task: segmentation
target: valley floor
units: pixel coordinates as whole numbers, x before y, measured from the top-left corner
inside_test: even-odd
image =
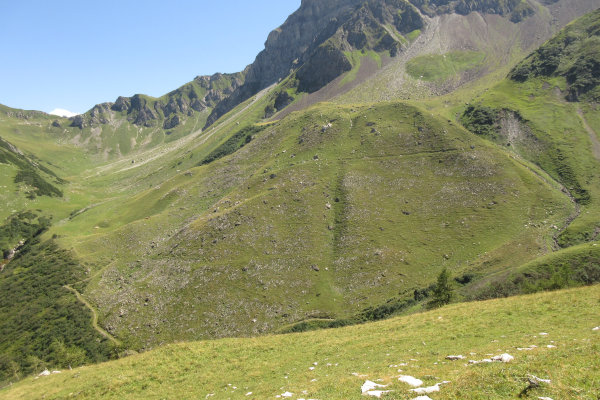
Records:
[[[420,395],[407,384],[398,380],[399,376],[412,376],[423,381],[422,388],[430,388],[443,381],[450,381],[428,396],[434,399],[507,399],[511,398],[596,399],[600,396],[600,286],[596,286],[489,301],[458,304],[420,314],[369,324],[338,329],[249,339],[230,339],[169,345],[156,350],[115,361],[45,376],[28,378],[0,391],[0,399],[168,399],[273,399],[278,398],[305,399],[364,399],[361,389],[367,380],[386,386],[375,389],[385,399],[412,399]],[[503,354],[515,357],[509,362],[471,363]],[[445,358],[450,355],[462,355],[464,359],[452,361]]]

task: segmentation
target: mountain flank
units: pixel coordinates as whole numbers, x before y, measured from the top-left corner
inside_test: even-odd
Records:
[[[0,309],[0,380],[3,386],[33,374],[145,352],[174,342],[244,337],[261,347],[270,346],[267,335],[361,324],[407,314],[405,335],[418,335],[421,349],[403,348],[384,368],[429,355],[414,373],[431,385],[442,382],[426,376],[458,381],[470,375],[443,363],[444,354],[477,353],[476,362],[492,351],[490,343],[512,333],[495,331],[484,342],[453,349],[441,342],[427,348],[445,315],[418,314],[448,302],[467,302],[596,284],[600,280],[598,243],[600,230],[600,180],[596,147],[600,125],[597,109],[597,10],[577,20],[551,38],[572,16],[600,7],[599,1],[369,1],[308,1],[268,38],[264,52],[244,72],[201,77],[158,99],[140,95],[105,103],[72,120],[0,106],[0,196],[6,206],[0,209],[1,287],[5,287]],[[352,360],[368,358],[368,353],[392,354],[385,338],[375,335],[372,340],[386,343],[386,349],[351,347],[344,361],[313,359],[312,367],[345,362],[349,368],[336,378],[346,389],[293,372],[308,369],[303,358],[284,372],[299,385],[272,392],[286,384],[271,376],[262,387],[219,381],[219,387],[244,387],[265,397],[306,391],[322,398],[363,396],[351,380],[364,373]],[[479,321],[471,303],[458,306],[472,318],[470,328],[455,314],[447,317],[463,322],[442,327],[455,339],[481,332],[481,325],[504,326],[487,310]],[[477,365],[498,396],[513,397],[526,388],[515,378],[499,379],[499,364]],[[550,377],[563,385],[538,395],[565,396],[569,384],[588,392],[590,384],[569,377]],[[542,375],[536,360],[510,371],[511,376]],[[566,345],[563,353],[577,368],[590,360]],[[540,342],[514,342],[494,346],[499,355]],[[391,376],[378,373],[391,390],[408,395]],[[327,338],[331,349],[342,330],[305,336]],[[148,394],[157,384],[143,380],[132,392]],[[466,383],[447,396],[481,392]],[[383,323],[346,328],[351,331],[387,329]],[[573,311],[563,304],[557,314],[568,324]],[[202,382],[203,396],[217,392],[209,382]],[[409,325],[414,317],[430,325],[427,329]],[[515,306],[507,311],[491,307],[511,320]],[[557,366],[559,358],[549,352],[544,359]],[[95,389],[81,388],[89,398],[99,394]],[[539,320],[546,325],[554,305]],[[563,329],[564,337],[585,338]],[[203,370],[203,365],[189,364],[189,370]],[[514,337],[536,334],[519,330]]]

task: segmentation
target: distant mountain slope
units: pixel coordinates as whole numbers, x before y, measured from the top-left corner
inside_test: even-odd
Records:
[[[211,110],[221,101],[226,98],[244,82],[245,72],[233,74],[216,74],[212,76],[199,76],[191,82],[159,98],[136,94],[132,98],[120,97],[113,103],[105,103],[97,105],[87,112],[71,118],[71,126],[80,129],[71,131],[69,141],[90,151],[102,155],[106,159],[118,157],[144,149],[153,147],[161,143],[172,141],[202,128]]]
[[[444,265],[457,276],[475,269],[484,274],[503,266],[517,266],[550,250],[553,225],[564,226],[573,205],[553,182],[547,182],[481,139],[415,107],[394,103],[342,108],[324,105],[296,114],[254,132],[250,141],[233,154],[146,187],[133,197],[92,209],[73,218],[68,227],[57,227],[57,232],[76,229],[82,234],[71,243],[83,260],[94,263],[107,257],[116,261],[101,263],[85,292],[98,307],[105,328],[135,348],[153,347],[159,343],[192,338],[254,335],[308,318],[341,318],[393,299],[412,299],[415,289],[426,289]],[[190,156],[168,161],[175,166]],[[532,224],[530,229],[523,230],[523,223]],[[489,264],[494,257],[502,262]]]
[[[572,279],[566,271],[575,266],[582,266],[579,276],[597,279],[599,274],[593,270],[598,261],[587,253],[587,247],[576,246],[598,240],[600,232],[600,123],[597,107],[598,90],[597,86],[600,76],[598,28],[600,21],[600,10],[596,10],[572,23],[515,67],[504,81],[491,88],[465,108],[461,118],[462,123],[474,133],[491,141],[538,165],[563,185],[563,191],[571,196],[577,207],[568,225],[555,233],[555,250],[564,249],[546,258],[512,271],[508,271],[487,279],[489,285],[483,292],[508,295],[521,288],[523,276],[535,276],[541,270],[554,270],[556,281]]]
[[[578,15],[593,9],[589,0],[528,2],[519,0],[432,0],[371,0],[364,2],[353,0],[340,0],[329,2],[304,0],[299,8],[282,26],[271,33],[263,50],[249,67],[246,82],[214,109],[207,120],[206,127],[211,125],[227,112],[262,89],[293,74],[291,85],[301,92],[311,93],[323,87],[342,74],[358,67],[356,51],[364,53],[373,49],[383,57],[393,57],[405,50],[427,24],[437,17],[456,13],[465,16],[471,13],[499,15],[514,24],[524,21],[534,14],[547,15],[549,11],[546,6],[556,7],[551,10],[558,23],[558,14],[564,14],[563,8],[570,2],[571,11]],[[539,35],[537,28],[545,27],[549,21],[534,20],[531,28],[524,30],[531,35]],[[470,49],[481,44],[474,41],[462,44],[461,50]],[[528,38],[524,42],[530,41],[535,38]]]
[[[566,97],[569,101],[576,101],[580,100],[596,101],[600,100],[600,92],[598,88],[600,81],[600,12],[596,11],[567,26],[561,33],[542,46],[513,69],[509,75],[510,79],[519,82],[524,82],[532,78],[548,78],[560,76],[565,78],[568,85]]]

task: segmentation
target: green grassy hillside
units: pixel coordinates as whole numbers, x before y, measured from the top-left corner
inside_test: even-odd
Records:
[[[348,74],[331,84],[338,88],[361,80],[351,96],[307,106],[298,90],[298,72],[247,99],[203,131],[199,130],[208,114],[193,108],[210,97],[230,92],[244,76],[203,77],[159,99],[139,95],[99,106],[77,120],[58,119],[41,113],[0,108],[0,184],[7,207],[0,208],[3,259],[0,286],[7,288],[0,311],[0,329],[6,332],[0,382],[28,373],[40,365],[65,367],[65,357],[76,365],[117,355],[123,349],[146,350],[174,342],[214,338],[254,336],[362,322],[427,310],[439,272],[448,270],[455,301],[483,299],[589,284],[600,281],[597,244],[600,230],[599,142],[600,120],[590,91],[569,98],[573,84],[565,74],[528,73],[526,79],[505,79],[502,68],[448,95],[423,100],[371,102],[376,87],[393,75],[407,78],[406,62],[386,64],[388,55],[374,48],[388,30],[378,23],[363,47],[340,48],[350,64]],[[477,50],[429,54],[426,47],[413,47],[408,71],[415,86],[462,81],[462,77],[516,58],[525,47],[526,26],[497,15],[435,16],[431,31],[418,36],[405,31],[407,40],[439,48],[444,30],[465,24],[457,36],[482,45]],[[581,52],[593,45],[596,13],[570,26],[559,38],[577,36],[584,45],[565,44],[557,71],[567,71]],[[367,64],[386,69],[371,79],[360,71]],[[502,16],[517,9],[517,3],[495,2]],[[340,41],[364,19],[351,19],[338,36]],[[424,2],[433,15],[446,12],[440,2]],[[551,16],[535,14],[536,33]],[[298,98],[296,112],[276,114]],[[492,50],[491,45],[510,27],[516,28]],[[64,321],[73,321],[73,329],[60,336]],[[395,21],[402,16],[389,14],[390,1],[383,21]],[[363,8],[372,21],[376,1]],[[31,303],[30,293],[39,293],[40,303]],[[64,346],[47,350],[55,340]],[[525,60],[537,66],[536,55]]]
[[[598,149],[598,135],[600,131],[594,99],[595,83],[598,73],[593,61],[597,39],[596,27],[600,18],[600,12],[596,11],[574,22],[515,68],[507,79],[476,99],[464,112],[461,120],[467,127],[480,136],[492,141],[541,167],[564,186],[564,191],[570,194],[577,206],[576,212],[570,217],[572,221],[566,229],[559,229],[555,235],[557,248],[564,248],[597,240],[600,229],[598,171],[600,156]],[[577,80],[571,76],[574,67],[586,70],[576,74]],[[582,62],[583,58],[590,58],[590,62]]]
[[[529,167],[481,139],[456,126],[400,103],[341,108],[324,104],[266,127],[236,153],[161,181],[125,200],[119,185],[105,194],[115,198],[82,213],[50,231],[60,236],[59,243],[74,250],[80,261],[89,263],[94,273],[85,292],[99,308],[103,324],[136,348],[183,339],[264,333],[307,318],[341,318],[395,298],[412,298],[414,290],[428,287],[443,267],[449,267],[454,277],[475,269],[483,274],[501,266],[488,261],[491,254],[503,261],[502,267],[517,266],[551,250],[553,225],[564,226],[574,207],[557,185],[536,175]]]
[[[593,287],[499,300],[454,305],[426,313],[341,329],[247,339],[231,339],[170,345],[157,350],[116,361],[62,372],[51,376],[31,377],[0,391],[0,399],[123,399],[204,399],[270,399],[290,392],[290,398],[337,399],[362,399],[361,387],[367,379],[386,386],[384,399],[409,399],[417,397],[408,385],[398,381],[399,376],[406,375],[421,379],[425,387],[444,381],[449,381],[430,397],[437,399],[507,399],[548,397],[556,399],[593,400],[600,396],[600,330],[592,330],[600,324],[597,311],[600,299],[600,287]],[[515,357],[510,363],[469,364],[469,360],[480,360],[504,353]],[[551,381],[532,388],[528,381],[533,376]],[[445,359],[448,355],[463,355],[465,360],[452,361]]]

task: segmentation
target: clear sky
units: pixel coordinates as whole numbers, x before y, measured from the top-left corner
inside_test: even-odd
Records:
[[[0,103],[14,108],[33,109],[48,112],[58,107],[79,113],[86,111],[98,103],[113,101],[120,95],[129,96],[138,93],[160,96],[191,80],[198,75],[210,75],[216,72],[238,72],[252,62],[259,51],[263,49],[268,33],[283,23],[288,15],[298,8],[301,0],[217,0],[162,0],[0,0]]]

